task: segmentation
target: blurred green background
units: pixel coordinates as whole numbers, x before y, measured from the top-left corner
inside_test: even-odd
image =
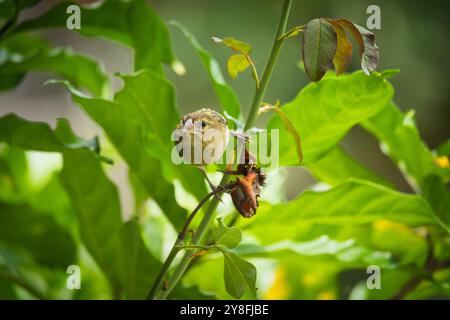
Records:
[[[347,18],[365,27],[367,17],[366,8],[373,3],[381,7],[381,30],[374,30],[380,50],[380,63],[378,69],[400,68],[401,73],[391,80],[396,90],[395,100],[402,110],[415,109],[417,124],[426,143],[432,149],[450,136],[448,121],[450,117],[450,90],[448,78],[448,58],[450,54],[448,39],[449,25],[447,5],[446,1],[434,1],[428,4],[421,1],[304,1],[296,0],[292,8],[289,27],[303,24],[315,17]],[[151,5],[165,21],[176,20],[185,25],[196,37],[203,46],[214,55],[224,69],[229,51],[211,43],[210,36],[233,36],[253,45],[253,56],[261,73],[272,43],[282,4],[281,0],[245,1],[193,0],[173,1],[149,1]],[[102,135],[101,131],[80,109],[73,105],[66,90],[58,86],[43,86],[44,81],[55,76],[45,74],[29,73],[19,87],[0,96],[0,115],[14,112],[27,119],[45,121],[53,125],[58,117],[68,118],[79,136],[90,137],[97,134]],[[340,269],[337,265],[327,263],[326,259],[318,263],[312,258],[282,269],[265,260],[255,261],[259,270],[263,270],[260,280],[267,298],[297,297],[327,299],[336,297],[335,293],[327,289]],[[179,105],[183,113],[203,107],[218,108],[218,102],[205,72],[196,54],[178,29],[169,25],[172,42],[178,59],[185,65],[187,72],[184,76],[179,76],[167,69],[168,76],[175,86]],[[103,63],[109,74],[117,72],[132,73],[132,51],[120,45],[97,38],[86,38],[67,30],[53,30],[42,32],[57,46],[72,47],[75,52],[85,54]],[[301,56],[298,37],[285,42],[265,99],[268,103],[280,99],[282,103],[289,101],[308,83],[307,77],[298,65]],[[344,147],[358,159],[379,174],[394,182],[396,187],[402,191],[411,192],[410,188],[399,171],[384,154],[380,152],[378,142],[366,132],[355,127],[345,138]],[[107,172],[118,186],[124,214],[129,215],[133,208],[133,198],[128,181],[126,164],[119,161]],[[314,183],[314,179],[303,168],[287,168],[286,197],[291,198]],[[214,282],[221,283],[222,266],[211,266],[221,261],[205,259],[204,269],[200,266],[187,275],[187,279],[199,279],[205,287]],[[245,115],[253,97],[254,85],[248,72],[235,79],[226,78],[239,95]],[[343,293],[348,295],[354,283],[367,275],[349,270],[340,274],[337,281],[344,283],[349,289]],[[36,16],[45,11],[58,1],[45,1],[36,7],[25,11],[21,20]],[[35,153],[30,164],[34,175],[39,175],[44,161],[48,167],[52,165],[48,158],[41,159]],[[288,286],[282,282],[297,274],[302,274],[295,292],[283,292]],[[162,251],[172,244],[173,230],[169,228],[164,239],[150,239],[157,242],[165,240],[167,244],[157,243]],[[379,231],[378,236],[383,239],[383,231],[395,232],[397,225],[387,225],[381,222],[373,227]],[[208,267],[221,270],[207,278],[203,276]],[[397,272],[390,272],[386,277],[398,280],[403,276]],[[358,69],[359,59],[355,58],[352,63],[351,71]],[[159,217],[151,216],[153,225],[160,223]],[[119,89],[121,83],[116,79],[113,84]],[[99,297],[104,297],[104,293],[99,292]],[[262,116],[261,123],[267,119]]]

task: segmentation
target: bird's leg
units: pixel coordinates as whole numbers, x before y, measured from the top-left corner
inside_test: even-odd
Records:
[[[212,183],[207,174],[204,167],[202,166],[200,166],[199,169],[202,173],[204,177],[208,183],[208,184],[211,189],[211,190],[215,190],[217,187]],[[219,200],[219,201],[223,203],[221,197],[217,194],[216,194],[213,196]]]
[[[204,167],[202,166],[200,166],[199,169],[207,182],[211,189],[212,190],[216,189],[216,186],[212,183],[207,174]]]

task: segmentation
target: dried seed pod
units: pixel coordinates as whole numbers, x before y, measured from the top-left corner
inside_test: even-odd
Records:
[[[261,191],[261,186],[264,185],[266,176],[261,171],[261,169],[250,164],[251,165],[239,165],[238,168],[237,173],[243,175],[243,178],[237,177],[236,185],[230,192],[233,203],[236,208],[241,215],[246,218],[250,218],[257,213],[256,212],[259,205],[258,201]]]

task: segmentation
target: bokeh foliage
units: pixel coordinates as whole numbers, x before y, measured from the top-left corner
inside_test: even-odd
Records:
[[[66,7],[74,2],[64,1],[40,16],[17,24],[17,15],[25,7],[40,1],[5,1],[0,3],[0,46],[0,91],[8,91],[17,86],[27,72],[49,71],[59,78],[50,82],[64,85],[74,102],[103,129],[106,137],[87,139],[76,136],[66,119],[59,119],[54,129],[45,123],[30,122],[12,114],[0,117],[0,298],[63,298],[82,299],[113,298],[144,299],[165,259],[160,247],[173,242],[173,230],[179,230],[187,215],[187,197],[177,196],[176,186],[191,198],[200,199],[208,192],[202,178],[194,168],[171,163],[171,132],[180,118],[174,88],[166,76],[165,65],[179,71],[166,25],[144,0],[124,1],[105,1],[102,6],[82,9],[82,36],[103,37],[134,49],[134,72],[117,76],[124,84],[115,94],[111,87],[111,76],[104,72],[99,62],[61,48],[55,48],[35,30],[66,27]],[[429,150],[420,137],[412,112],[402,113],[393,102],[394,89],[388,79],[395,71],[368,74],[358,71],[337,76],[331,72],[326,73],[324,79],[303,88],[293,100],[282,104],[280,108],[301,136],[305,166],[328,190],[312,189],[281,203],[264,198],[255,218],[238,222],[239,228],[228,228],[219,219],[211,252],[196,259],[183,281],[172,293],[170,298],[228,298],[232,297],[284,299],[381,298],[424,298],[449,296],[450,222],[450,199],[446,185],[450,177],[447,142],[437,150]],[[380,141],[381,149],[397,166],[416,193],[405,194],[393,189],[392,183],[374,173],[343,150],[340,143],[349,130],[358,124]],[[186,36],[202,63],[224,111],[237,119],[242,118],[238,98],[221,73],[218,62],[184,27],[175,22]],[[116,185],[108,178],[109,157],[120,157],[128,166],[136,201],[135,215],[124,220]],[[285,166],[299,165],[294,140],[275,112],[266,127],[280,129],[280,165]],[[32,156],[36,152],[50,154],[60,162],[43,183],[34,183]],[[73,263],[82,268],[82,290],[73,291],[65,289],[66,268]],[[368,290],[365,285],[367,266],[373,264],[382,267],[382,290]],[[107,139],[118,153],[108,154],[99,147]],[[403,289],[412,280],[419,284],[404,293]]]

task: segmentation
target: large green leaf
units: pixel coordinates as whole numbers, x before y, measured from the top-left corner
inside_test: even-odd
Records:
[[[260,206],[257,218],[247,226],[248,230],[267,242],[293,237],[297,234],[299,226],[309,223],[344,225],[360,225],[370,223],[382,219],[400,222],[412,226],[416,226],[424,224],[439,224],[448,230],[437,218],[425,200],[421,196],[404,194],[372,183],[358,180],[351,180],[325,192],[307,191],[288,203],[271,206],[265,203]],[[266,232],[270,228],[270,235]]]
[[[327,260],[340,265],[350,267],[363,267],[370,264],[374,264],[381,265],[386,268],[392,268],[391,256],[389,252],[376,250],[367,246],[361,246],[354,238],[340,241],[332,239],[328,235],[324,235],[308,241],[298,242],[290,240],[284,240],[264,246],[252,244],[245,245],[241,245],[234,251],[241,256],[245,257],[260,258],[268,258],[280,260],[292,258],[298,256],[302,258],[315,259],[318,261],[323,261]]]
[[[240,104],[237,96],[233,89],[227,84],[220,70],[219,63],[215,60],[211,54],[202,47],[193,34],[188,31],[184,26],[177,22],[170,22],[179,28],[190,42],[193,47],[196,51],[202,63],[208,74],[215,92],[224,111],[225,111],[234,118],[239,118],[240,114]]]
[[[376,114],[389,102],[393,95],[393,88],[380,74],[374,73],[369,76],[360,71],[349,75],[324,79],[318,83],[312,83],[302,89],[295,99],[280,108],[291,121],[301,138],[304,159],[303,164],[310,164],[331,150],[342,138],[350,128]],[[295,165],[299,163],[293,138],[285,130],[282,122],[278,116],[273,116],[267,126],[271,129],[280,129],[280,141],[279,148],[281,165]]]
[[[128,222],[124,225],[121,233],[122,249],[123,255],[121,258],[123,265],[123,270],[121,270],[122,283],[125,288],[125,294],[128,299],[143,299],[147,296],[152,284],[155,279],[158,270],[161,268],[162,264],[153,257],[142,239],[142,233],[141,228],[137,222],[133,220]]]
[[[336,147],[319,160],[308,165],[307,166],[308,168],[316,178],[331,185],[337,185],[345,181],[351,177],[374,182],[390,187],[393,185],[388,181],[379,176],[352,157],[350,154],[340,147]]]
[[[18,247],[27,250],[34,258],[38,262],[51,267],[57,267],[64,268],[75,262],[76,251],[75,244],[70,234],[57,224],[51,216],[40,214],[27,205],[10,205],[6,203],[0,202],[0,241],[12,247]]]
[[[177,166],[172,162],[171,153],[173,146],[171,135],[179,119],[175,99],[173,88],[169,82],[152,71],[142,71],[132,75],[122,76],[125,84],[122,90],[116,94],[114,101],[90,98],[75,90],[66,82],[66,86],[70,91],[74,100],[78,104],[102,127],[131,169],[144,185],[149,194],[161,207],[174,225],[178,228],[182,225],[186,216],[186,211],[179,207],[175,199],[172,181],[176,179],[180,180],[184,188],[200,199],[206,194],[206,188],[202,177],[194,167],[183,165]]]
[[[162,62],[171,65],[175,62],[171,47],[168,30],[163,22],[145,0],[135,0],[133,1],[104,1],[102,5],[91,7],[85,7],[81,8],[81,29],[77,31],[83,35],[88,36],[102,36],[119,42],[135,49],[135,69],[149,68],[162,73]],[[48,28],[65,28],[68,15],[66,12],[68,6],[76,3],[72,1],[63,1],[52,8],[41,16],[37,18],[25,21],[17,26],[12,33]]]
[[[120,297],[124,291],[127,297],[144,298],[146,293],[143,286],[149,286],[161,263],[151,256],[142,239],[140,228],[132,223],[124,224],[121,216],[119,200],[116,187],[107,177],[102,168],[97,154],[90,149],[90,142],[76,137],[66,122],[59,125],[56,134],[46,123],[27,122],[13,115],[8,115],[0,119],[0,142],[5,142],[11,145],[26,149],[59,152],[63,155],[64,163],[61,178],[77,215],[82,241],[109,280],[115,297]],[[62,242],[57,240],[60,236],[56,235],[51,237],[55,246]]]
[[[9,89],[17,84],[22,79],[22,75],[29,71],[52,72],[71,81],[76,87],[89,90],[95,95],[105,95],[108,88],[108,79],[99,64],[84,56],[74,54],[68,50],[58,48],[52,49],[46,41],[36,37],[21,34],[7,39],[5,42],[0,44],[0,76],[2,79],[2,83],[9,81],[9,85],[2,85],[0,88]]]
[[[240,229],[236,227],[231,227],[231,228],[223,224],[222,218],[217,218],[218,224],[218,228],[216,233],[215,242],[216,245],[221,245],[226,247],[230,249],[236,247],[240,242],[242,237]]]
[[[438,167],[434,161],[434,157],[421,139],[414,120],[414,112],[409,112],[404,114],[396,107],[394,103],[390,103],[383,110],[363,123],[364,128],[377,137],[381,144],[381,150],[394,160],[405,172],[411,183],[415,184],[419,187],[423,186],[425,177],[433,175],[440,176],[442,181],[448,181],[448,170],[443,169]]]

